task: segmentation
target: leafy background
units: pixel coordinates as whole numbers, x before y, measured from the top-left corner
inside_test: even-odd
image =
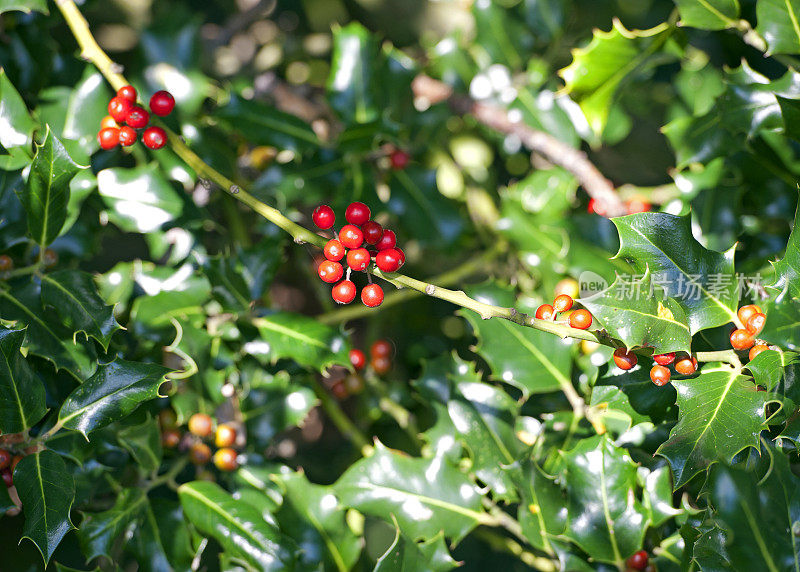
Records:
[[[761,303],[769,316],[763,338],[781,349],[763,353],[739,372],[719,363],[704,363],[700,374],[658,389],[649,381],[647,350],[629,374],[608,365],[611,349],[573,342],[418,296],[371,312],[339,312],[315,276],[314,254],[199,177],[170,150],[98,152],[95,134],[112,92],[94,66],[78,58],[77,46],[54,3],[0,0],[0,248],[19,268],[0,280],[0,429],[3,446],[26,454],[14,470],[15,489],[0,489],[4,565],[14,570],[263,570],[449,570],[462,560],[466,569],[611,570],[642,547],[658,569],[798,569],[797,375],[799,234],[792,234],[800,168],[800,33],[800,3],[774,0],[480,0],[473,2],[366,2],[337,0],[262,2],[256,17],[247,2],[85,2],[81,7],[98,39],[142,94],[169,88],[179,105],[169,123],[205,161],[305,226],[320,201],[341,210],[350,200],[365,200],[397,232],[408,254],[407,274],[425,279],[491,252],[464,285],[476,299],[527,311],[550,299],[558,281],[593,271],[612,286],[586,302],[610,336],[628,347],[702,351],[725,349],[732,314],[746,300]],[[584,151],[625,197],[640,196],[654,203],[654,212],[613,220],[586,213],[589,198],[571,174],[528,153],[517,138],[497,133],[441,104],[414,101],[410,80],[423,72],[480,101],[506,107],[511,117]],[[198,410],[241,425],[246,436],[241,469],[229,474],[187,465],[184,452],[162,447],[158,417],[171,409],[181,426]],[[637,307],[615,307],[616,272],[686,277],[728,276],[727,286],[688,300],[668,289]],[[390,337],[396,350],[390,375],[366,373],[365,389],[336,404],[330,383],[346,375],[347,350]],[[375,444],[366,456],[335,414],[339,409]],[[385,155],[396,146],[412,154],[408,169],[392,170]],[[759,278],[740,297],[737,274]],[[586,419],[565,396],[576,395],[590,407]],[[45,247],[58,254],[56,264],[41,268]]]

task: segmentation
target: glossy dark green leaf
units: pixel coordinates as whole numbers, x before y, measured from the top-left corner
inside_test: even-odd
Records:
[[[395,539],[383,555],[379,557],[372,572],[415,572],[421,570],[436,572],[443,572],[459,566],[451,557],[445,541],[444,535],[440,534],[427,541],[417,543],[403,535],[397,526]]]
[[[782,259],[772,263],[776,274],[775,281],[770,287],[779,290],[781,299],[785,297],[800,298],[800,230],[797,223],[800,222],[800,202],[795,215],[795,225],[786,247],[786,250]]]
[[[733,570],[796,570],[799,555],[795,531],[800,518],[800,480],[791,472],[787,458],[780,450],[770,449],[773,460],[773,466],[767,477],[762,480],[754,473],[719,465],[712,470],[706,485],[715,520],[721,524],[722,532],[709,539],[715,541],[716,553],[724,554]]]
[[[736,319],[739,290],[733,264],[734,247],[724,253],[706,250],[692,235],[690,216],[678,216],[662,213],[642,213],[612,219],[620,234],[620,248],[615,257],[628,260],[640,274],[650,270],[653,283],[661,288],[683,308],[692,334],[704,329],[724,325]]]
[[[191,556],[186,554],[189,534],[181,510],[177,507],[177,514],[164,515],[155,511],[155,505],[147,502],[143,508],[142,515],[132,541],[125,548],[134,555],[141,572],[160,572],[166,570],[179,570],[181,562],[184,567],[191,566]],[[169,552],[166,547],[173,543],[179,552]],[[175,554],[180,560],[172,561],[168,560],[168,554]],[[161,519],[157,518],[157,514],[161,514]]]
[[[76,141],[87,156],[92,154],[100,148],[97,139],[98,126],[103,118],[108,114],[108,102],[113,95],[101,73],[96,71],[92,65],[86,69],[82,78],[74,87],[68,101],[66,114],[64,119],[63,138]]]
[[[441,531],[456,543],[485,518],[477,488],[468,478],[440,457],[429,459],[413,458],[394,453],[378,442],[372,456],[358,461],[349,468],[334,485],[334,489],[343,504],[365,514],[390,521],[392,514],[397,520],[401,531],[411,539],[430,539]]]
[[[340,503],[331,487],[312,484],[301,472],[289,472],[287,468],[274,477],[284,488],[283,504],[275,516],[283,532],[293,538],[302,546],[303,550],[299,557],[299,565],[315,570],[324,561],[326,569],[345,571],[353,568],[361,553],[361,544],[359,539],[349,528],[345,519],[345,509]]]
[[[717,158],[726,156],[743,147],[742,142],[736,138],[723,126],[723,116],[717,107],[700,117],[685,116],[674,119],[664,126],[662,130],[675,152],[678,167],[683,168],[695,163],[708,163]]]
[[[792,99],[776,96],[780,108],[784,127],[784,131],[787,136],[795,140],[800,140],[800,101],[796,99]]]
[[[567,501],[566,496],[559,487],[527,454],[526,456],[505,469],[513,480],[519,492],[521,499],[517,512],[517,518],[528,541],[532,546],[547,553],[554,553],[553,540],[565,532],[567,513]]]
[[[203,264],[203,270],[212,286],[212,294],[223,306],[226,310],[238,312],[247,311],[251,304],[250,291],[241,273],[237,270],[235,258],[228,256],[211,257]]]
[[[246,561],[259,570],[282,570],[291,569],[294,564],[296,547],[273,526],[264,521],[258,510],[245,503],[234,499],[218,485],[208,482],[196,481],[182,485],[177,491],[186,517],[201,533],[213,537],[227,550]]]
[[[113,507],[106,511],[95,513],[87,513],[78,530],[78,536],[84,556],[88,562],[99,556],[107,556],[113,559],[115,543],[125,534],[132,534],[137,526],[139,521],[148,502],[145,490],[138,488],[123,488],[116,500]]]
[[[274,438],[284,430],[301,425],[311,409],[316,406],[318,400],[310,388],[311,382],[303,376],[278,375],[273,383],[260,387],[253,387],[249,392],[241,407],[243,419],[247,426],[248,435],[255,443],[265,447],[269,446]],[[245,378],[248,382],[253,380],[249,376]]]
[[[321,146],[321,142],[315,133],[307,123],[295,116],[281,111],[272,106],[256,101],[233,97],[229,104],[219,109],[215,115],[245,136],[247,140],[254,144],[273,146],[278,148],[301,152]]]
[[[45,14],[49,14],[46,0],[0,0],[0,15],[4,12],[17,10],[28,13],[35,11],[41,12]]]
[[[756,384],[763,387],[769,391],[773,391],[778,385],[784,376],[786,369],[800,360],[800,356],[795,352],[785,352],[781,350],[768,350],[758,354],[755,359],[749,361],[746,367],[752,374]]]
[[[19,169],[30,161],[30,146],[32,134],[37,125],[31,117],[23,100],[3,69],[0,69],[0,123],[4,126],[0,133],[0,145],[8,151],[19,150],[10,157],[0,157],[0,167],[7,170]],[[13,2],[17,4],[22,4],[22,2]]]
[[[747,447],[757,447],[759,435],[765,420],[766,393],[758,391],[751,379],[726,366],[712,364],[704,367],[698,377],[672,381],[678,392],[679,422],[670,432],[669,439],[659,447],[657,453],[665,457],[672,468],[676,489],[682,486],[698,473],[706,469],[713,463],[719,461],[730,462],[734,456]]]
[[[498,499],[511,502],[516,500],[517,495],[513,483],[502,467],[513,463],[518,456],[521,443],[515,435],[515,422],[519,408],[517,402],[502,389],[482,382],[465,382],[454,385],[454,394],[447,404],[448,413],[456,430],[471,453],[472,461],[472,469],[480,480],[488,485]]]
[[[75,489],[73,478],[67,471],[66,465],[59,455],[49,450],[44,450],[24,457],[18,464],[14,471],[14,482],[22,505],[25,518],[24,537],[30,539],[39,550],[46,564],[65,535],[74,527],[70,519],[70,510],[74,499]]]
[[[756,30],[766,41],[770,53],[780,53],[789,54],[800,53],[800,8],[800,3],[796,0],[759,0],[756,5],[757,25]]]
[[[42,279],[41,292],[43,304],[53,308],[62,320],[63,325],[75,333],[81,332],[96,340],[107,350],[112,336],[120,327],[115,318],[113,306],[108,306],[99,295],[92,276],[87,273],[74,270],[66,270],[44,275]]]
[[[627,431],[631,426],[648,422],[659,423],[675,418],[677,411],[675,406],[676,394],[675,389],[671,384],[661,387],[654,386],[649,376],[649,367],[643,359],[633,370],[625,371],[612,367],[596,381],[591,394],[590,405],[597,408],[602,421],[623,432]]]
[[[622,565],[624,560],[641,547],[649,516],[643,505],[635,496],[637,466],[632,461],[625,449],[616,447],[606,435],[581,440],[574,448],[562,454],[565,462],[565,481],[569,499],[569,505],[566,535],[597,560]]]
[[[675,0],[681,15],[681,25],[688,26],[709,30],[719,30],[736,26],[739,13],[739,0]]]
[[[258,329],[262,340],[255,340],[247,344],[244,349],[249,354],[263,361],[274,362],[279,359],[289,358],[304,366],[313,367],[323,370],[334,364],[349,366],[349,345],[343,335],[336,330],[313,319],[298,314],[284,313],[276,313],[254,319],[253,323]]]
[[[108,218],[123,230],[129,232],[148,233],[158,230],[165,224],[175,219],[182,213],[184,204],[182,199],[161,172],[156,164],[132,168],[110,168],[100,171],[97,175],[98,191],[109,209]]]
[[[628,276],[618,276],[615,282],[605,290],[590,297],[581,299],[581,304],[590,311],[599,324],[613,337],[623,342],[627,349],[652,346],[654,355],[677,351],[690,352],[691,336],[683,309],[672,299],[663,299],[663,293],[652,284],[651,276],[649,270],[640,278]]]
[[[0,433],[9,434],[22,432],[36,424],[46,413],[44,385],[35,376],[32,370],[22,355],[20,349],[26,334],[25,330],[9,330],[0,328]]]
[[[490,365],[493,379],[510,384],[518,388],[526,395],[556,391],[572,383],[569,377],[572,361],[569,346],[556,336],[500,319],[483,320],[476,314],[464,311],[464,315],[471,324],[478,339],[477,351]],[[481,301],[508,307],[514,305],[514,299],[510,292],[496,287],[482,287],[478,290],[470,290],[470,294]]]
[[[174,271],[170,268],[157,268],[167,272],[141,273],[137,278],[138,284],[142,286],[147,295],[136,298],[132,304],[131,317],[136,325],[145,325],[151,327],[159,327],[168,326],[171,318],[182,318],[203,313],[202,307],[209,299],[211,287],[205,276],[195,272],[191,265],[186,264]]]
[[[88,433],[125,417],[134,411],[142,402],[159,397],[159,388],[169,370],[159,365],[133,362],[118,359],[108,364],[99,366],[96,373],[77,388],[66,398],[59,412],[59,422],[65,427],[76,430],[88,438]]]
[[[778,96],[786,98],[800,98],[798,86],[798,74],[792,71],[787,72],[783,77],[771,81],[767,77],[756,71],[743,61],[740,67],[728,71],[725,78],[728,85],[722,97],[717,104],[717,108],[721,114],[723,125],[733,133],[745,133],[751,137],[763,131],[780,131],[785,127],[786,119],[782,114]]]
[[[118,443],[130,453],[138,467],[145,473],[155,473],[161,464],[163,451],[162,452],[161,432],[157,421],[148,417],[143,423],[126,427],[117,431]]]
[[[42,305],[39,285],[33,281],[16,285],[12,290],[0,288],[0,315],[4,319],[18,321],[20,325],[27,324],[26,345],[33,354],[50,361],[59,369],[65,369],[81,380],[91,375],[96,369],[96,355],[94,349],[87,344],[73,339],[73,333],[64,328],[53,314],[46,312]]]
[[[652,527],[659,527],[667,521],[682,513],[682,511],[673,507],[673,490],[671,472],[668,466],[663,465],[651,471],[648,471],[645,477],[643,498],[644,504],[650,513],[651,523]]]
[[[358,23],[352,23],[342,28],[334,29],[333,56],[328,84],[329,97],[331,105],[342,118],[349,122],[362,124],[371,122],[378,118],[379,113],[375,101],[374,77],[376,70],[378,50],[378,44],[371,36],[368,30]]]
[[[34,240],[43,248],[47,246],[58,236],[67,217],[67,206],[70,195],[70,181],[83,167],[74,162],[63,145],[48,128],[41,146],[37,145],[37,149],[26,185],[19,195],[28,216],[28,229]]]
[[[619,20],[615,19],[611,30],[607,33],[597,29],[593,31],[593,39],[587,47],[573,50],[573,63],[559,72],[566,85],[566,89],[574,100],[578,102],[595,134],[600,137],[605,129],[616,91],[627,76],[637,71],[661,47],[668,36],[668,26],[664,24],[647,30],[627,30]]]

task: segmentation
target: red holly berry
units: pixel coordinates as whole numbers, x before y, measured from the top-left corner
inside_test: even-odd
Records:
[[[188,428],[191,433],[200,437],[206,437],[211,434],[213,427],[213,420],[209,415],[202,413],[196,413],[191,416],[188,422]]]
[[[745,329],[736,329],[730,333],[730,342],[732,347],[736,350],[746,350],[751,348],[755,342],[753,335]]]
[[[368,244],[373,245],[377,244],[380,240],[384,232],[381,225],[374,221],[367,221],[360,226],[363,233],[365,242]]]
[[[551,320],[555,314],[554,308],[549,304],[543,304],[537,308],[535,315],[536,319],[547,320]]]
[[[376,256],[376,265],[381,271],[388,272],[396,272],[401,266],[401,253],[395,248],[379,251]]]
[[[358,227],[351,224],[347,224],[341,229],[338,236],[340,242],[348,249],[355,249],[360,247],[363,242],[363,233]]]
[[[137,139],[137,135],[136,131],[132,128],[128,126],[124,126],[119,129],[119,137],[118,135],[119,143],[123,146],[130,146],[135,143]]]
[[[370,349],[370,353],[373,359],[381,357],[390,358],[393,352],[393,347],[392,343],[384,339],[380,339],[373,343]]]
[[[607,212],[605,208],[599,203],[593,198],[588,202],[587,212],[597,214],[601,216],[606,216]]]
[[[325,256],[328,260],[335,261],[339,261],[346,255],[346,250],[343,244],[339,240],[335,239],[332,239],[326,243],[323,251]]]
[[[125,98],[119,97],[113,97],[108,104],[108,111],[110,116],[119,124],[124,123],[130,110],[134,107],[134,103]]]
[[[137,106],[133,106],[126,115],[125,122],[132,128],[138,129],[146,127],[149,122],[149,113],[141,107]]]
[[[571,296],[565,294],[561,294],[556,297],[554,301],[553,306],[554,310],[559,313],[568,311],[572,308],[573,304],[573,300]]]
[[[764,351],[769,350],[769,346],[765,344],[756,344],[750,349],[749,356],[749,360],[753,360],[756,356]]]
[[[331,391],[334,396],[338,399],[344,399],[348,396],[347,389],[343,381],[338,381],[331,386]]]
[[[332,296],[335,301],[340,304],[349,304],[355,299],[356,293],[356,288],[354,283],[349,280],[343,280],[334,286],[332,292]]]
[[[384,375],[390,371],[392,366],[391,360],[387,357],[374,357],[371,363],[373,370],[379,375]]]
[[[569,325],[574,328],[585,330],[591,326],[592,322],[592,317],[589,311],[585,309],[580,309],[573,312],[569,315]]]
[[[14,264],[12,258],[7,255],[0,255],[0,272],[7,272],[13,269]]]
[[[395,246],[394,250],[399,254],[400,258],[400,267],[401,267],[405,264],[406,258],[404,252],[401,248]]]
[[[345,217],[348,222],[354,225],[361,225],[366,223],[369,219],[371,215],[371,211],[367,205],[361,202],[352,202],[347,208],[345,212]]]
[[[398,149],[391,152],[389,156],[390,162],[393,169],[398,170],[403,170],[407,166],[410,161],[410,156],[407,152]]]
[[[747,305],[740,308],[737,313],[740,320],[742,324],[746,324],[749,319],[755,314],[759,313],[763,313],[760,307],[756,305],[750,304],[752,305]]]
[[[636,366],[638,359],[635,353],[629,351],[624,348],[617,348],[613,355],[613,360],[617,367],[623,370],[629,370]]]
[[[97,139],[99,144],[102,149],[107,150],[113,149],[115,147],[119,144],[119,138],[120,128],[104,128],[98,134]]]
[[[329,260],[325,260],[318,266],[318,275],[324,282],[331,283],[339,281],[342,277],[344,273],[344,269],[340,263]]]
[[[8,470],[4,470],[0,472],[0,475],[2,475],[2,478],[6,487],[9,488],[14,485],[13,484],[13,479],[12,472]]]
[[[634,197],[625,201],[625,206],[627,214],[634,214],[644,212],[648,212],[652,209],[652,205],[647,201],[639,197]]]
[[[695,358],[687,355],[683,355],[675,361],[674,367],[677,372],[683,375],[691,375],[695,373],[697,369],[698,364]]]
[[[180,433],[174,429],[166,429],[162,434],[161,438],[162,446],[165,448],[172,449],[178,446],[179,442],[180,444],[181,437]]]
[[[197,442],[191,446],[189,453],[191,462],[196,465],[205,465],[211,458],[212,454],[210,448],[205,443]]]
[[[646,569],[648,562],[648,555],[646,551],[640,550],[632,555],[627,559],[626,564],[629,568],[640,571],[644,571]]]
[[[12,459],[12,455],[6,450],[0,448],[0,470],[5,469],[10,465]]]
[[[371,258],[369,252],[364,248],[358,248],[356,249],[351,249],[347,254],[347,263],[350,268],[356,271],[363,271],[367,269]]]
[[[137,92],[135,88],[131,85],[127,85],[122,87],[117,91],[116,96],[120,98],[128,100],[132,103],[135,103],[137,98]]]
[[[312,215],[312,220],[317,227],[323,230],[331,228],[335,222],[335,215],[333,209],[327,205],[319,205],[314,211]]]
[[[365,367],[366,363],[366,355],[362,350],[358,349],[351,349],[349,353],[349,358],[351,363],[356,370],[361,370]]]
[[[383,234],[381,238],[375,245],[379,251],[384,250],[391,248],[395,248],[396,244],[396,235],[393,230],[384,229]]]
[[[117,128],[119,127],[118,123],[114,119],[114,118],[109,115],[103,118],[100,125],[101,129],[110,128]]]
[[[167,91],[160,90],[154,93],[150,100],[149,105],[150,108],[153,113],[158,116],[166,116],[170,114],[174,108],[175,104],[174,97]]]
[[[167,140],[167,133],[160,127],[154,126],[146,129],[143,134],[142,139],[144,145],[151,149],[156,150],[163,148],[166,144]]]
[[[658,364],[664,366],[670,365],[675,359],[675,355],[674,351],[669,353],[661,354],[653,356],[653,360]]]
[[[377,307],[383,302],[384,296],[382,288],[377,284],[370,284],[362,289],[361,296],[362,302],[369,307]]]
[[[745,326],[748,332],[754,335],[756,335],[762,331],[765,325],[766,319],[765,314],[761,313],[755,313],[745,322]]]
[[[655,364],[652,368],[650,372],[650,376],[651,380],[654,384],[658,386],[662,386],[669,382],[671,377],[671,372],[667,367]]]

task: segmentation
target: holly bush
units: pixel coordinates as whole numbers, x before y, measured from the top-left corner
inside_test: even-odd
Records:
[[[800,231],[793,230],[800,165],[800,4],[797,0],[521,0],[362,2],[348,0],[163,2],[0,0],[0,475],[2,570],[340,570],[595,570],[800,570],[800,359]]]

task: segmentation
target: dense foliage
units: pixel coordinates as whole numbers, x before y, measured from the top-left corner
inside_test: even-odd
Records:
[[[0,570],[405,570],[569,570],[800,570],[800,359],[800,231],[794,230],[800,172],[800,0],[531,0],[360,2],[354,0],[159,2],[0,0],[0,473]],[[312,213],[320,203],[333,207],[339,229],[351,201],[366,203],[381,226],[394,229],[407,261],[398,273],[369,269],[387,295],[378,308],[336,304],[316,272],[328,234],[313,228]],[[110,98],[129,81],[145,101],[160,89],[174,94],[175,110],[150,119],[159,139],[122,148],[97,142]],[[568,293],[594,320],[587,331],[575,321],[533,318],[538,307]],[[764,309],[766,325],[731,348],[731,329],[750,325],[738,310],[749,303]],[[689,356],[662,386],[651,382],[652,357],[673,352]],[[358,289],[367,285],[367,274],[355,272]]]

